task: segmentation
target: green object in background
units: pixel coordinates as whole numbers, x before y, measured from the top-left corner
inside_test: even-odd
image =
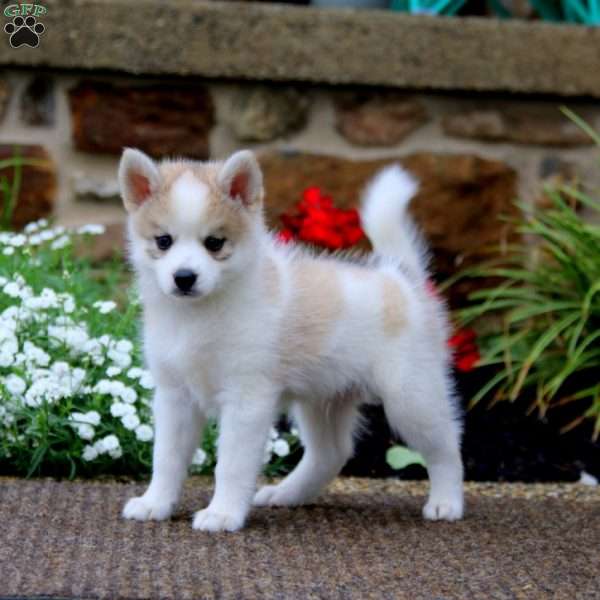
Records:
[[[591,26],[600,25],[600,0],[529,0],[537,13],[543,20],[553,22],[566,22],[576,24],[582,24]],[[465,4],[467,0],[391,0],[390,9],[397,11],[418,14],[446,15],[450,16],[455,15]],[[489,5],[494,13],[501,18],[509,18],[513,16],[509,7],[500,0],[489,0]]]
[[[600,25],[600,0],[529,0],[537,13],[543,20],[551,22],[566,22],[576,24],[582,24],[591,26]],[[490,7],[496,15],[502,18],[508,18],[513,16],[508,7],[500,0],[489,0]]]
[[[600,25],[600,0],[563,0],[562,2],[565,18],[566,21],[572,23],[581,23],[589,25]]]
[[[426,463],[422,456],[417,452],[411,450],[403,446],[397,445],[387,450],[386,457],[386,461],[390,467],[396,470],[400,470],[412,465],[420,465],[426,468]]]
[[[392,0],[390,7],[392,10],[417,14],[455,15],[464,4],[466,0]]]

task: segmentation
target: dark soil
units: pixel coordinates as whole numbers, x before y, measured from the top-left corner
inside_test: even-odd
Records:
[[[567,433],[561,434],[560,429],[582,411],[582,407],[573,406],[559,414],[552,414],[541,420],[536,413],[526,415],[530,404],[523,399],[514,403],[502,402],[489,409],[483,402],[465,414],[465,431],[463,441],[463,453],[466,479],[475,481],[540,482],[563,481],[577,481],[584,470],[600,479],[600,440],[593,443],[591,426],[582,425]],[[392,470],[385,461],[386,450],[395,442],[380,407],[367,407],[365,412],[370,428],[358,443],[355,456],[344,469],[344,474],[371,477],[398,477],[402,479],[418,479],[426,476],[425,470],[419,466],[408,467],[400,472]],[[480,374],[474,373],[458,377],[459,394],[463,398],[470,398],[485,380]]]

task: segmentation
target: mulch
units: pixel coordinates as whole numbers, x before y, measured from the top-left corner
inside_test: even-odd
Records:
[[[208,534],[191,529],[191,514],[209,501],[212,481],[194,477],[188,482],[180,510],[172,520],[159,523],[143,523],[121,520],[120,511],[125,500],[144,489],[141,483],[0,479],[0,598],[136,599],[361,599],[427,600],[474,599],[600,599],[600,489],[574,484],[467,484],[467,519],[458,523],[427,523],[419,516],[426,492],[425,482],[339,478],[318,503],[301,509],[254,509],[246,529],[238,533]]]

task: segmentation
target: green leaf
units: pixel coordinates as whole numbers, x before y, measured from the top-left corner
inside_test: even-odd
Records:
[[[400,470],[412,465],[420,465],[426,468],[426,463],[422,456],[417,452],[400,445],[396,445],[388,449],[386,456],[386,461],[390,467],[396,470]]]

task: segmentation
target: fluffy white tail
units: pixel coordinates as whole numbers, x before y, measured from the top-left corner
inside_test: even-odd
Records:
[[[414,276],[423,279],[427,278],[428,253],[424,241],[407,212],[407,208],[411,200],[418,190],[418,181],[398,165],[391,165],[380,171],[368,185],[363,195],[361,214],[362,225],[377,254],[398,258]]]

